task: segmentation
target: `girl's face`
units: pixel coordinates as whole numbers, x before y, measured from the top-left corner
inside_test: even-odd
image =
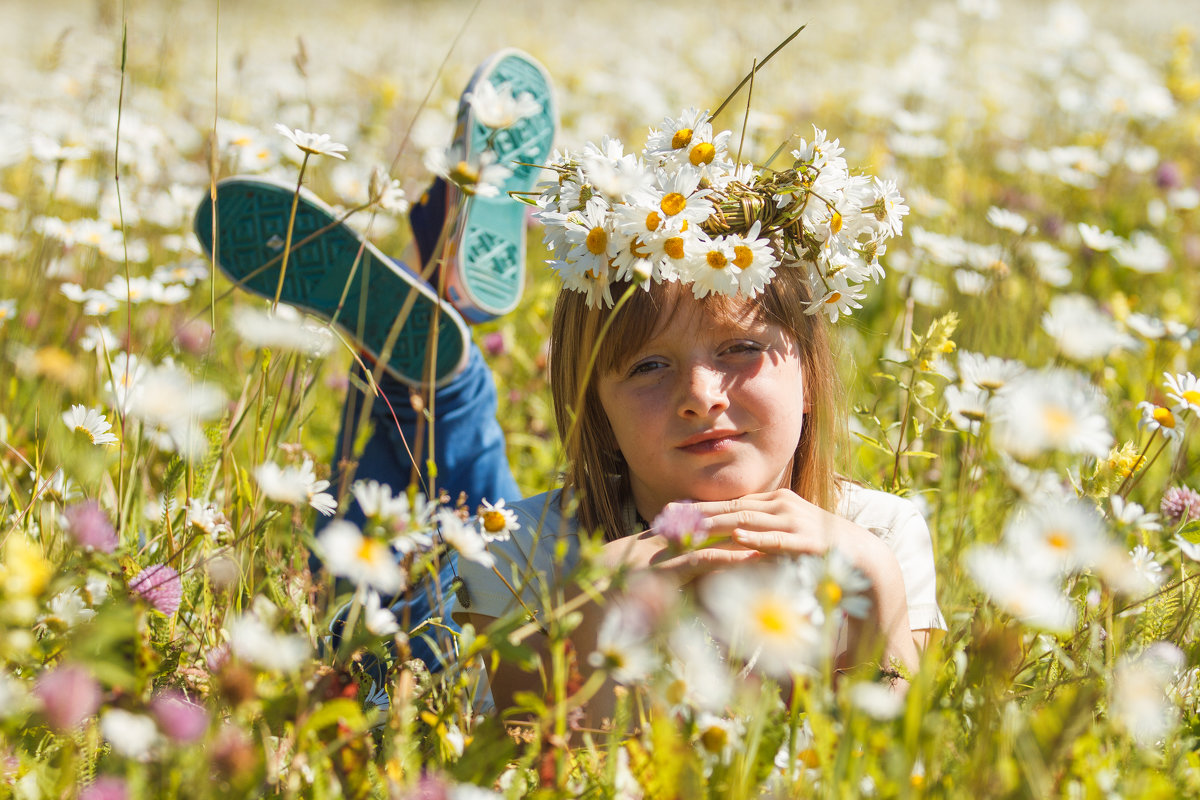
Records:
[[[698,501],[726,500],[788,486],[806,405],[799,346],[781,327],[756,320],[753,306],[736,323],[717,320],[693,299],[682,298],[671,319],[614,371],[601,374],[597,386],[599,397],[629,470],[635,505],[644,519],[652,520],[667,502],[688,499]]]

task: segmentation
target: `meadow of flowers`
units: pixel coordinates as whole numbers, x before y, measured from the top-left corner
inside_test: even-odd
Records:
[[[74,4],[12,9],[0,39],[0,670],[0,797],[879,797],[958,796],[1172,797],[1200,795],[1200,444],[1200,13],[1190,4],[1011,4],[993,0],[800,8],[796,3],[606,3],[551,10],[538,3],[378,3]],[[577,580],[594,589],[627,584],[627,602],[612,606],[597,653],[573,653],[564,638],[578,618],[569,604],[542,621],[552,640],[544,695],[522,697],[519,716],[473,710],[480,655],[528,662],[531,627],[518,617],[452,637],[437,618],[412,631],[379,600],[426,573],[452,548],[477,560],[509,521],[498,501],[473,523],[432,487],[331,486],[327,477],[354,347],[341,331],[235,289],[203,258],[190,221],[213,178],[251,173],[304,182],[385,251],[399,256],[411,237],[403,211],[430,178],[428,154],[448,144],[458,93],[477,61],[499,46],[518,45],[542,60],[556,79],[563,150],[613,135],[639,153],[649,130],[684,108],[714,109],[760,57],[802,23],[808,26],[714,122],[745,161],[761,164],[826,130],[854,169],[894,182],[909,210],[878,259],[885,275],[836,326],[851,408],[842,468],[852,479],[913,498],[930,522],[948,631],[931,642],[903,697],[862,671],[833,682],[828,665],[836,615],[861,613],[861,582],[835,556],[708,585],[693,598],[585,562]],[[563,467],[547,391],[545,340],[558,283],[535,230],[522,309],[473,331],[496,373],[513,470],[529,495],[553,486]],[[577,706],[596,686],[579,678],[584,660],[628,688],[604,729],[579,729]],[[404,658],[410,634],[458,652],[457,665],[436,676]],[[336,523],[314,538],[313,519],[343,510],[352,491],[369,516],[364,528]],[[309,547],[355,588],[337,594],[331,576],[308,573]],[[715,656],[712,637],[744,649],[756,668]],[[345,602],[351,609],[339,647],[326,641],[331,618]],[[371,686],[363,659],[388,661],[387,686]],[[697,533],[694,521],[675,519],[682,547]]]

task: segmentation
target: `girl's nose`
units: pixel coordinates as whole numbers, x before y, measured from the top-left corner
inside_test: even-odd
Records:
[[[708,417],[719,413],[729,406],[725,387],[725,377],[722,372],[704,364],[697,364],[683,372],[679,413],[685,417]]]

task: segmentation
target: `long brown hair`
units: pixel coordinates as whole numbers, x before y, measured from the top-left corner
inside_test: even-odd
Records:
[[[629,472],[599,398],[596,378],[616,369],[674,315],[680,303],[700,302],[715,319],[733,321],[745,318],[748,303],[761,320],[778,325],[792,336],[799,347],[807,407],[792,466],[791,487],[800,496],[830,511],[836,502],[835,450],[845,430],[844,404],[826,320],[821,314],[805,314],[804,307],[810,296],[803,267],[784,267],[757,297],[750,299],[711,294],[699,301],[692,299],[690,288],[676,283],[652,283],[649,292],[636,288],[618,310],[587,307],[583,292],[560,291],[553,318],[549,354],[550,383],[556,420],[569,461],[565,486],[578,498],[577,519],[585,530],[602,530],[607,541],[630,534],[627,508],[632,498]],[[614,284],[613,297],[622,297],[629,285]],[[595,350],[594,368],[589,375],[587,367]],[[607,323],[602,343],[598,340]]]

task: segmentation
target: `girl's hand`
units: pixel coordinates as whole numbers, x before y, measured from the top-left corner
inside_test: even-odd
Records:
[[[603,549],[605,560],[612,567],[624,566],[633,569],[654,570],[668,574],[681,585],[707,574],[761,558],[763,553],[755,549],[743,546],[726,537],[710,544],[680,553],[663,537],[648,531],[638,535],[630,536],[605,544]]]
[[[908,609],[902,573],[894,554],[886,544],[864,528],[815,506],[788,489],[780,489],[728,501],[695,503],[695,507],[708,518],[710,535],[728,534],[733,545],[765,555],[823,555],[834,545],[872,582],[869,594],[872,604],[868,638],[883,638],[885,659],[895,658],[910,668],[916,666],[917,654],[908,620]]]

